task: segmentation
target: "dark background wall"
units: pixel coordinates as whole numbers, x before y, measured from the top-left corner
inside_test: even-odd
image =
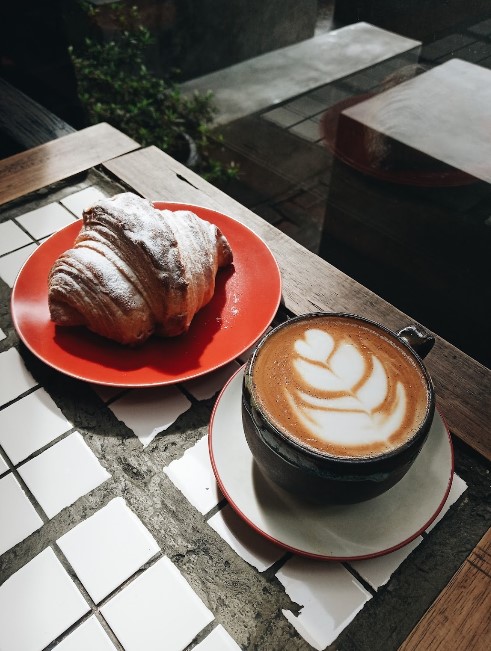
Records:
[[[334,22],[339,26],[360,21],[365,21],[401,35],[420,40],[426,43],[432,41],[439,32],[446,30],[462,22],[488,17],[491,4],[490,0],[336,0],[334,14]]]

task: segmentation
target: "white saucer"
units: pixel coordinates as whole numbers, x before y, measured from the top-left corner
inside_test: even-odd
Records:
[[[311,557],[335,560],[355,560],[383,555],[402,547],[423,532],[437,516],[444,504],[450,490],[453,476],[453,450],[449,434],[440,415],[436,413],[428,438],[419,456],[403,479],[383,495],[362,503],[351,505],[319,506],[297,499],[265,478],[254,461],[246,441],[242,425],[241,412],[242,367],[229,381],[217,399],[209,427],[209,446],[211,461],[220,488],[235,511],[253,528],[268,539],[293,552]]]

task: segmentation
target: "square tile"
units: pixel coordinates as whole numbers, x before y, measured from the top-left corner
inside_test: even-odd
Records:
[[[211,373],[184,383],[183,385],[189,393],[198,400],[203,400],[211,398],[220,391],[230,378],[238,369],[240,365],[234,361]]]
[[[302,606],[298,616],[287,610],[282,611],[286,618],[309,644],[319,651],[331,644],[354,618],[371,596],[340,562],[322,562],[294,556],[275,574],[292,600]]]
[[[52,550],[48,548],[39,554],[9,578],[0,588],[0,628],[2,640],[2,649],[13,651],[41,651],[89,611],[89,607]]]
[[[316,142],[320,140],[322,136],[320,130],[319,125],[315,120],[307,119],[293,126],[288,131],[302,138],[311,142]]]
[[[43,521],[36,512],[33,506],[20,485],[12,473],[10,473],[0,479],[0,555],[27,537],[43,525]]]
[[[48,394],[42,387],[13,403],[0,412],[0,442],[13,464],[17,464],[56,438],[72,428],[72,426]]]
[[[208,436],[204,436],[192,447],[187,450],[181,458],[170,463],[164,471],[186,498],[200,513],[204,514],[208,512],[222,500],[223,496],[217,484],[211,463],[208,448]]]
[[[0,353],[0,377],[9,379],[8,382],[0,382],[0,406],[15,399],[25,392],[38,385],[33,377],[26,368],[21,356],[15,348],[11,348],[8,350]]]
[[[158,544],[136,515],[128,507],[121,496],[112,500],[104,507],[58,539],[57,543],[95,603],[98,603],[131,576],[151,558],[160,551]]]
[[[0,258],[0,277],[5,283],[11,287],[13,286],[20,270],[26,261],[37,248],[36,244],[33,243],[6,255]]]
[[[236,514],[228,504],[208,520],[208,524],[222,537],[241,558],[261,572],[269,568],[274,563],[285,555],[286,551],[272,543],[257,533]]]
[[[273,109],[261,114],[261,118],[265,119],[278,125],[278,126],[287,128],[297,123],[302,120],[302,116],[298,114],[298,112],[291,111],[287,106],[282,106]]]
[[[0,475],[1,475],[8,471],[9,467],[5,460],[4,459],[0,453]]]
[[[52,203],[24,214],[16,218],[16,221],[36,239],[41,239],[74,222],[74,217],[70,211],[58,203]]]
[[[100,385],[92,384],[91,386],[104,403],[106,403],[112,400],[117,396],[126,392],[128,390],[123,388],[107,385]]]
[[[365,580],[376,590],[387,583],[392,575],[402,563],[410,554],[422,541],[422,537],[418,536],[417,538],[403,547],[391,553],[375,558],[349,562],[350,566]]]
[[[465,481],[458,476],[459,475],[454,474],[451,488],[444,505],[437,517],[432,523],[426,530],[426,533],[429,533],[445,516],[452,505],[457,502],[457,501],[465,491],[467,489],[467,485]]]
[[[240,651],[241,647],[237,644],[220,623],[204,640],[195,646],[193,651]]]
[[[304,118],[311,117],[325,110],[325,106],[324,102],[320,101],[314,96],[309,94],[298,97],[287,103],[285,107],[292,111],[296,112]]]
[[[109,407],[117,418],[126,424],[140,440],[144,447],[148,446],[158,433],[170,427],[182,413],[188,410],[191,405],[190,401],[176,387],[159,387],[147,389],[133,389],[120,398],[111,403]]]
[[[93,205],[98,200],[106,196],[102,191],[95,187],[91,186],[68,196],[61,200],[61,204],[73,213],[78,218],[82,217],[83,210],[87,209]]]
[[[52,446],[36,457],[19,467],[18,471],[24,481],[49,518],[53,518],[60,511],[110,478],[110,474],[104,469],[78,432],[74,433]]]
[[[182,651],[196,636],[200,631],[214,619],[213,615],[190,586],[177,568],[167,557],[163,557],[151,567],[145,571],[101,608],[101,612],[126,651],[162,651],[164,639],[166,651]]]
[[[55,647],[57,651],[115,651],[115,647],[102,626],[95,616],[91,616]]]
[[[12,221],[7,221],[0,224],[0,255],[13,251],[26,245],[32,243],[32,239],[16,224]]]

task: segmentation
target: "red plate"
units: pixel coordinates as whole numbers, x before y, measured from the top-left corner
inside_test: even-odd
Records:
[[[77,221],[61,230],[42,243],[23,266],[13,288],[11,306],[14,325],[21,339],[32,352],[48,365],[70,376],[99,384],[129,387],[142,387],[172,384],[208,373],[233,360],[253,344],[265,331],[274,317],[281,298],[281,279],[278,265],[266,244],[247,227],[227,216],[207,208],[178,203],[154,202],[155,208],[175,210],[189,209],[202,218],[218,226],[228,240],[234,255],[234,261],[230,268],[220,270],[217,277],[215,294],[211,302],[197,313],[188,332],[184,335],[174,338],[151,337],[143,346],[135,349],[125,347],[92,333],[85,328],[55,326],[49,316],[47,277],[54,262],[61,253],[71,247],[82,223]]]

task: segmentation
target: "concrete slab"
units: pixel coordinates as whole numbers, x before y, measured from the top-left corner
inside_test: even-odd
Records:
[[[223,125],[319,87],[389,58],[414,50],[416,57],[421,46],[420,42],[397,35],[369,24],[361,22],[315,36],[300,43],[277,50],[187,82],[180,86],[184,93],[212,91],[218,111],[215,121],[217,125]]]
[[[491,71],[480,66],[458,59],[454,59],[344,111],[344,115],[379,133],[491,184],[491,144],[489,140],[489,107],[491,103]]]

